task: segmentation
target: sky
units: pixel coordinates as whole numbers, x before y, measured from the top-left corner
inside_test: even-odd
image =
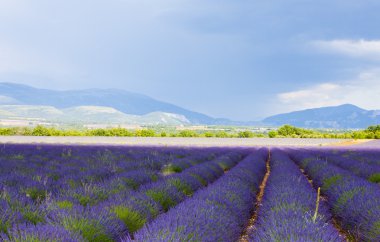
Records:
[[[380,109],[380,1],[374,0],[165,0],[0,0],[0,81],[14,82],[45,88],[61,90],[95,88],[116,88],[144,94],[195,111],[213,116],[245,121],[260,119],[270,115],[297,110],[350,103],[366,109]]]

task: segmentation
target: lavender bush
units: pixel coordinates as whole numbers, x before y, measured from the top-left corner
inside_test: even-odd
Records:
[[[321,187],[323,193],[327,196],[329,205],[332,207],[332,212],[338,219],[342,227],[352,236],[358,240],[363,241],[380,241],[380,189],[377,185],[355,175],[341,168],[322,160],[316,160],[313,156],[306,153],[301,154],[293,152],[293,156],[297,162],[308,174],[312,178],[315,185]]]
[[[271,172],[266,187],[255,225],[255,229],[250,233],[250,241],[321,241],[343,241],[338,232],[331,223],[331,216],[325,203],[321,202],[319,205],[319,212],[315,214],[317,197],[317,193],[299,169],[283,150],[274,149],[271,153]]]
[[[263,149],[254,154],[248,156],[234,168],[210,186],[195,193],[193,197],[185,201],[142,228],[135,235],[136,241],[236,241],[239,237],[251,214],[255,201],[258,189],[266,170],[265,165],[267,150]]]

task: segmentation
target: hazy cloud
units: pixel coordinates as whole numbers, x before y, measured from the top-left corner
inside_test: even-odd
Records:
[[[360,107],[368,109],[379,109],[379,105],[378,101],[380,96],[380,69],[370,69],[372,70],[363,71],[352,80],[344,81],[338,83],[334,82],[320,84],[303,89],[290,92],[281,93],[277,95],[277,97],[283,107],[285,107],[288,111],[303,108],[303,109],[338,105],[348,103],[360,106]]]
[[[369,58],[371,59],[380,60],[380,40],[366,40],[363,39],[359,40],[345,40],[315,41],[311,44],[324,51],[329,51],[333,52],[354,57]]]

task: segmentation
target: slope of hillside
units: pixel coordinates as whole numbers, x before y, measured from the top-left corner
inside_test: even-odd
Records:
[[[100,106],[113,108],[125,114],[140,115],[145,115],[149,113],[155,112],[172,113],[185,116],[187,120],[194,124],[213,124],[219,120],[203,114],[191,111],[169,103],[159,101],[144,95],[116,89],[97,89],[77,90],[59,91],[34,88],[29,86],[11,83],[0,83],[0,104],[13,104],[36,105],[50,106],[61,109],[70,108],[80,106]]]
[[[264,123],[269,125],[280,126],[284,124],[290,124],[298,127],[315,128],[332,128],[336,129],[359,128],[367,128],[369,125],[380,124],[380,116],[378,111],[369,111],[350,104],[344,104],[344,105],[303,110],[294,112],[276,115],[267,118],[263,120]]]
[[[170,113],[158,112],[149,113],[145,115],[128,115],[110,107],[92,106],[81,106],[70,108],[60,109],[50,106],[20,105],[0,105],[0,118],[8,120],[20,120],[37,119],[45,122],[58,123],[97,124],[118,124],[155,125],[183,125],[190,124],[190,121],[186,119],[183,115],[174,114]]]

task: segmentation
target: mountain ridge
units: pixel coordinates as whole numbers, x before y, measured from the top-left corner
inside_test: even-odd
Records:
[[[115,125],[119,124],[124,125],[181,125],[190,124],[190,121],[186,119],[186,117],[182,115],[162,112],[154,112],[143,115],[132,115],[123,113],[111,107],[89,106],[80,106],[63,109],[58,109],[52,106],[19,105],[0,105],[0,119],[11,120],[39,120],[42,122],[61,124],[68,124],[72,123],[83,124],[104,124]]]
[[[266,124],[277,126],[288,124],[299,127],[308,128],[327,128],[340,129],[365,128],[371,125],[380,124],[380,114],[378,110],[366,110],[351,104],[342,104],[342,105],[308,109],[275,115],[265,118],[262,122]]]
[[[213,124],[219,122],[229,122],[229,119],[217,119],[201,113],[191,111],[172,104],[156,100],[145,95],[118,89],[99,89],[69,90],[58,91],[54,90],[35,88],[27,85],[4,82],[0,82],[0,104],[18,104],[52,106],[58,108],[67,108],[79,106],[104,106],[114,108],[126,114],[140,115],[144,115],[155,112],[173,113],[183,115],[193,124]],[[6,103],[1,101],[6,99]]]
[[[265,126],[274,127],[288,124],[299,127],[308,128],[351,129],[365,128],[371,125],[380,124],[380,110],[366,110],[351,104],[308,109],[274,115],[259,121],[253,121],[243,122],[220,118],[216,118],[197,112],[185,109],[176,105],[156,100],[146,95],[113,88],[105,89],[63,90],[59,91],[32,87],[27,85],[4,82],[0,82],[0,118],[8,118],[13,116],[28,117],[36,117],[51,121],[61,120],[67,122],[77,122],[84,121],[97,123],[101,122],[122,123],[162,124],[179,125],[224,125],[247,126]],[[14,108],[6,107],[14,104]]]

